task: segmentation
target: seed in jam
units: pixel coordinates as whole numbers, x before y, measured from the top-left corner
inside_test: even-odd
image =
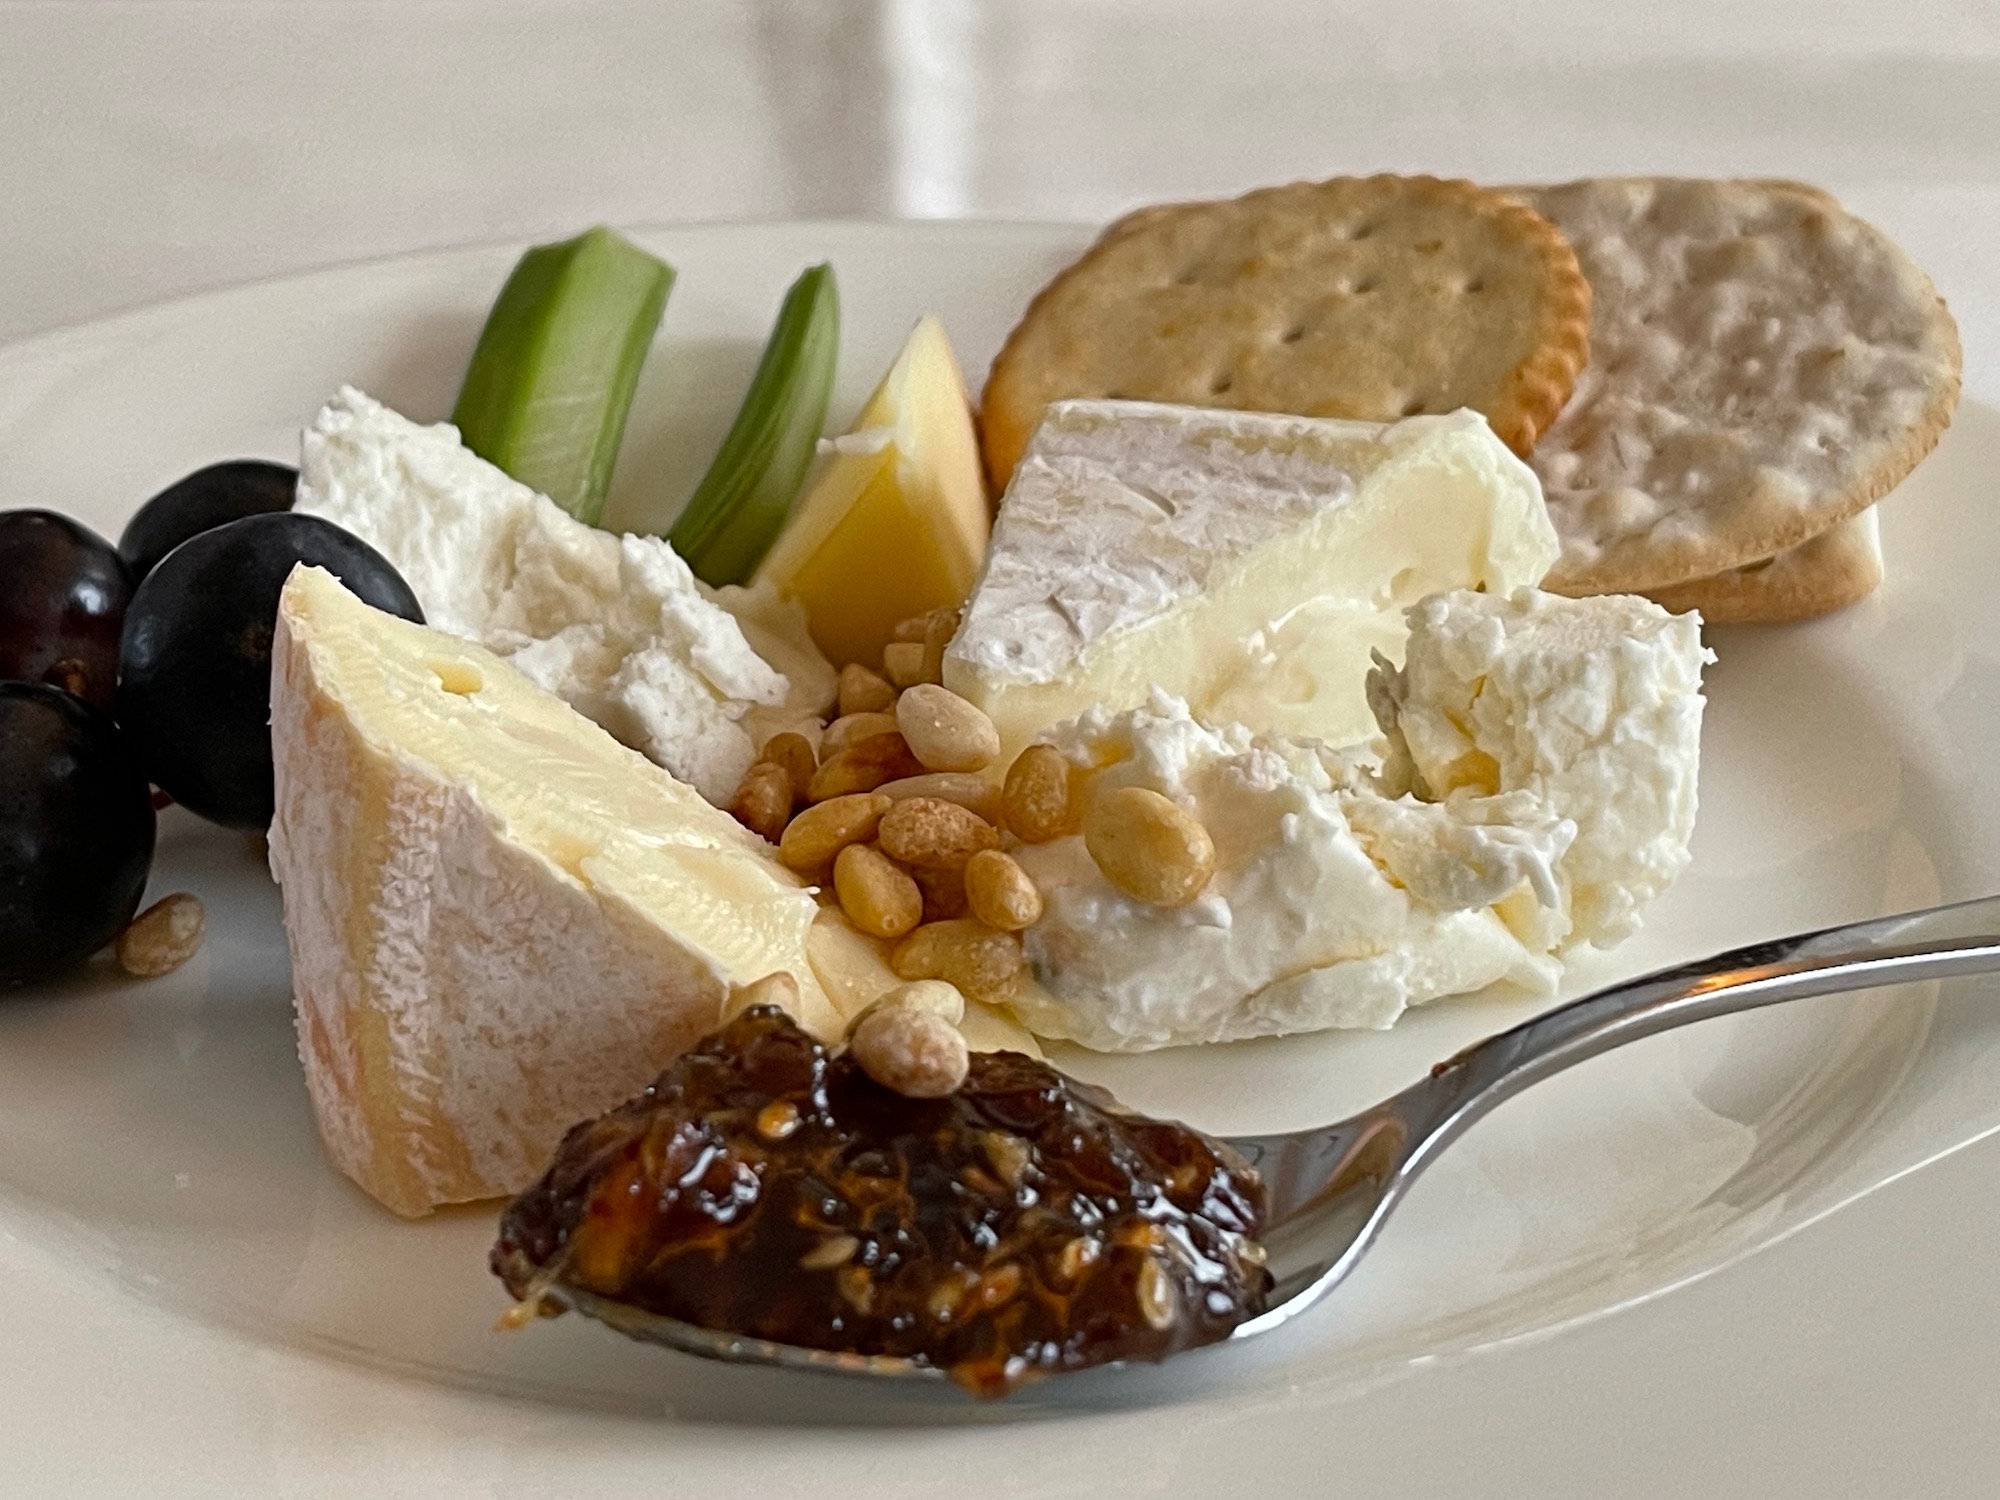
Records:
[[[1017,1053],[976,1054],[963,1087],[944,1098],[908,1098],[876,1084],[847,1055],[833,1056],[774,1006],[751,1008],[682,1056],[641,1097],[569,1132],[546,1175],[506,1209],[491,1264],[515,1296],[532,1305],[552,1286],[565,1286],[704,1328],[819,1350],[904,1358],[941,1369],[976,1395],[1003,1395],[1029,1379],[1120,1360],[1155,1359],[1219,1339],[1264,1308],[1271,1283],[1257,1239],[1266,1200],[1257,1176],[1222,1144],[1182,1126],[1124,1113],[1104,1094]]]

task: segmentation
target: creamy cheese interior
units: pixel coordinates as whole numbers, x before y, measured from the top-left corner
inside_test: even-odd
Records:
[[[343,388],[303,434],[297,508],[338,523],[384,553],[409,583],[434,627],[484,644],[530,678],[719,804],[731,795],[764,737],[831,702],[833,675],[806,635],[802,615],[762,591],[706,591],[662,538],[608,533],[585,525],[463,446],[450,425],[419,426],[353,388]]]
[[[945,683],[994,717],[1007,758],[1048,726],[1095,707],[1133,708],[1158,686],[1184,698],[1202,718],[1345,744],[1374,732],[1363,686],[1372,649],[1400,659],[1406,606],[1440,589],[1483,588],[1500,594],[1539,581],[1559,549],[1533,475],[1472,412],[1374,424],[1124,402],[1078,401],[1052,404],[1008,487],[983,573],[945,660]]]
[[[1378,671],[1373,688],[1391,738],[1388,763],[1377,769],[1368,753],[1206,723],[1164,692],[1136,711],[1091,711],[1047,736],[1087,775],[1086,798],[1115,785],[1146,785],[1195,812],[1217,845],[1217,874],[1189,906],[1165,909],[1129,898],[1103,878],[1077,835],[1015,851],[1043,891],[1047,912],[1025,939],[1036,980],[1016,1002],[1031,1030],[1106,1050],[1133,1050],[1334,1027],[1388,1027],[1406,1007],[1494,986],[1552,996],[1568,948],[1620,939],[1684,865],[1695,805],[1703,653],[1694,616],[1673,617],[1641,598],[1566,600],[1526,589],[1507,597],[1457,591],[1412,609],[1408,667]]]

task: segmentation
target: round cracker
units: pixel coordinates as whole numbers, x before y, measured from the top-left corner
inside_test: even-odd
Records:
[[[1708,624],[1777,623],[1810,619],[1845,607],[1871,594],[1884,577],[1877,512],[1873,506],[1818,536],[1766,560],[1692,582],[1648,591],[1649,597],[1674,613],[1699,610]]]
[[[982,444],[993,485],[1003,488],[1048,402],[1062,398],[1118,398],[1381,421],[1471,407],[1483,413],[1502,440],[1523,455],[1566,400],[1588,353],[1589,289],[1568,246],[1546,220],[1507,197],[1458,181],[1383,175],[1265,188],[1236,200],[1151,206],[1118,221],[1034,299],[993,365],[982,401]]]
[[[1858,514],[1895,485],[1929,452],[1950,420],[1959,392],[1960,348],[1955,324],[1931,283],[1888,239],[1820,190],[1787,182],[1632,178],[1513,190],[1557,224],[1574,247],[1593,290],[1592,357],[1569,404],[1532,453],[1564,551],[1544,586],[1563,593],[1657,592],[1715,577],[1791,550]]]

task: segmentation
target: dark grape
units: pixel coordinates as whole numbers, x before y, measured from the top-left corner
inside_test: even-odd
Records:
[[[0,987],[44,976],[80,961],[114,939],[132,918],[144,889],[154,846],[156,822],[148,784],[128,741],[110,718],[63,692],[41,684],[0,683]]]
[[[261,460],[238,459],[217,463],[192,472],[149,499],[133,516],[119,539],[118,550],[136,586],[170,550],[197,534],[245,516],[291,510],[298,474],[294,468]]]
[[[118,554],[103,538],[68,517],[44,510],[0,511],[0,680],[49,683],[109,712],[114,701],[122,621],[133,589]]]
[[[273,766],[268,728],[271,650],[279,597],[286,578],[299,562],[326,568],[368,604],[421,624],[421,608],[407,584],[383,555],[341,528],[317,516],[284,513],[249,516],[199,534],[168,553],[139,586],[126,615],[118,705],[119,722],[133,735],[148,773],[161,788],[195,813],[224,825],[262,829],[274,812]]]

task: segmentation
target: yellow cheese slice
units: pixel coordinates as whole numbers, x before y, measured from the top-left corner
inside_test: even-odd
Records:
[[[803,605],[815,643],[831,662],[876,665],[896,623],[936,608],[962,604],[977,577],[989,537],[990,519],[965,383],[941,324],[927,316],[917,326],[847,436],[837,440],[832,458],[807,492],[755,576]]]

